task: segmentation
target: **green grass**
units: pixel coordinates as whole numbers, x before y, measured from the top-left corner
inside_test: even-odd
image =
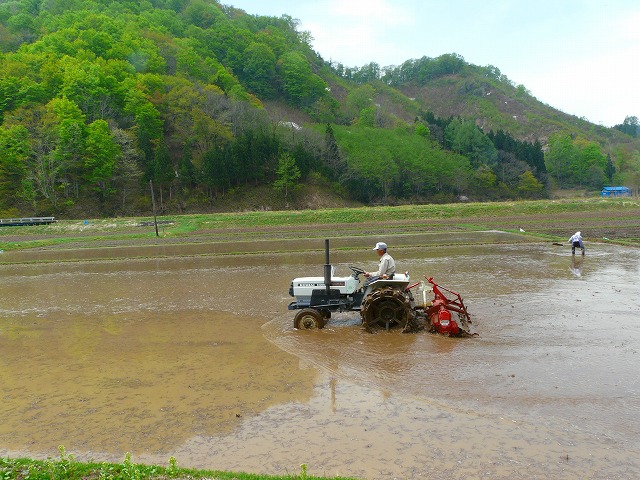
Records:
[[[239,472],[227,472],[187,469],[178,467],[175,458],[171,457],[167,467],[132,463],[130,454],[126,454],[123,462],[118,464],[112,463],[77,462],[73,456],[67,453],[64,447],[59,446],[60,455],[57,459],[50,458],[42,461],[23,458],[15,459],[0,457],[0,480],[112,480],[175,479],[242,480],[324,480],[330,478],[307,475],[307,465],[301,464],[299,473],[294,473],[283,476],[262,475]],[[350,480],[346,477],[329,477],[334,480]]]
[[[229,236],[228,241],[234,241],[229,232],[245,231],[244,236],[251,237],[250,229],[295,230],[306,231],[309,237],[314,237],[314,231],[322,233],[322,226],[338,235],[349,225],[360,225],[361,231],[376,231],[378,226],[392,222],[395,230],[401,232],[410,226],[423,225],[428,228],[445,221],[455,221],[457,228],[473,230],[491,228],[504,223],[506,229],[513,228],[514,216],[524,223],[531,217],[552,219],[567,214],[573,214],[583,222],[589,222],[589,217],[606,218],[610,213],[622,211],[626,214],[640,211],[640,202],[636,199],[612,199],[590,198],[586,199],[573,199],[471,203],[413,205],[282,211],[252,211],[246,212],[164,216],[159,218],[158,232],[160,237],[177,239],[200,236],[223,241],[224,234]],[[62,220],[50,225],[0,228],[0,250],[14,250],[54,246],[63,247],[68,244],[75,248],[110,241],[151,243],[156,238],[152,217],[128,218],[81,220]]]

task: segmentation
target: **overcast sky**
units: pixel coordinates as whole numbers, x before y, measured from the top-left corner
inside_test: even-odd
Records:
[[[220,0],[224,3],[257,15],[279,16],[286,14],[300,21],[299,30],[311,32],[313,48],[325,59],[355,68],[374,61],[381,66],[399,65],[406,60],[437,56],[447,53],[458,53],[469,63],[481,66],[493,65],[516,84],[522,84],[539,100],[567,113],[587,118],[591,122],[608,126],[622,123],[627,115],[640,117],[640,0],[345,0]]]

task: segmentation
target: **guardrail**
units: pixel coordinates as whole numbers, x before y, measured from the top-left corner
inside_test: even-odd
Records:
[[[23,218],[16,218],[0,219],[0,226],[20,226],[37,225],[50,224],[56,222],[55,217],[25,217]]]

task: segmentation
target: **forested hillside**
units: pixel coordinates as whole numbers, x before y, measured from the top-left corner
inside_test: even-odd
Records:
[[[249,195],[251,191],[271,192],[262,207],[306,205],[311,185],[332,192],[337,197],[366,204],[531,198],[547,197],[551,188],[582,187],[595,190],[606,184],[624,184],[637,190],[640,182],[638,119],[630,115],[614,128],[599,127],[536,101],[521,84],[516,86],[494,66],[473,66],[456,54],[408,60],[401,65],[383,68],[373,63],[358,68],[325,61],[310,47],[310,33],[299,31],[294,18],[256,16],[212,0],[113,1],[109,0],[0,0],[0,217],[44,215],[63,217],[122,215],[150,212],[152,191],[160,212],[186,212],[235,207],[224,200]]]

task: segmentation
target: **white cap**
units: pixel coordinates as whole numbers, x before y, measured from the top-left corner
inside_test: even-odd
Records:
[[[383,242],[379,242],[375,244],[377,245],[372,249],[375,250],[387,250],[387,244]]]

